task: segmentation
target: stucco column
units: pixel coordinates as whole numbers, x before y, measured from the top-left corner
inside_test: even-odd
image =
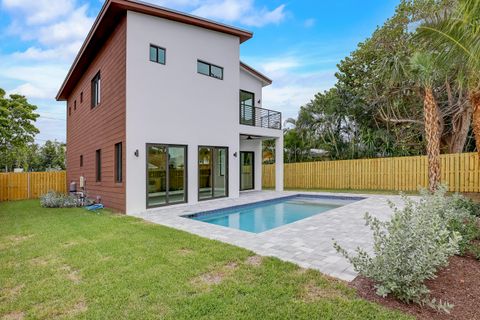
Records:
[[[283,181],[284,179],[284,164],[283,157],[284,155],[283,150],[284,152],[283,143],[283,135],[278,138],[275,139],[275,187],[276,191],[283,191],[284,189]]]

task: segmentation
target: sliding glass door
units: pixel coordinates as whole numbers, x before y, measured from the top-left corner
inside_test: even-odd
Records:
[[[187,180],[186,165],[187,147],[182,145],[147,144],[147,169],[147,208],[186,202],[186,190]]]
[[[201,146],[198,150],[199,183],[199,188],[198,192],[199,200],[203,200],[228,196],[228,148],[222,147]]]

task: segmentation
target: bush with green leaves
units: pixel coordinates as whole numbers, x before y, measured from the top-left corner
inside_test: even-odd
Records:
[[[480,203],[476,203],[471,199],[461,196],[457,196],[456,198],[455,196],[454,203],[455,207],[461,209],[459,208],[466,209],[472,216],[479,217],[480,219]]]
[[[435,278],[438,269],[447,265],[449,257],[459,253],[462,236],[459,232],[450,228],[455,221],[463,221],[470,213],[466,210],[454,207],[450,198],[445,196],[446,188],[442,186],[436,193],[432,194],[422,190],[420,199],[414,199],[402,196],[405,203],[404,208],[398,208],[391,202],[390,206],[394,211],[390,221],[381,221],[366,212],[365,217],[366,223],[373,232],[374,246],[373,245],[374,256],[369,255],[365,249],[357,248],[355,256],[349,253],[336,242],[334,244],[336,250],[348,259],[353,265],[356,271],[362,275],[373,280],[378,294],[384,297],[390,294],[407,303],[414,302],[422,305],[426,304],[435,308],[447,311],[453,306],[445,302],[436,301],[429,298],[429,290],[425,284],[426,280]]]
[[[78,201],[76,197],[66,194],[53,191],[49,191],[49,192],[41,196],[40,201],[42,207],[53,208],[64,208],[77,207],[81,206],[80,202]]]

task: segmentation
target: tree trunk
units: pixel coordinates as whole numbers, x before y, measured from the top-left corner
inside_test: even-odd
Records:
[[[440,181],[440,122],[437,103],[433,94],[433,91],[431,87],[425,88],[424,105],[425,129],[427,145],[428,170],[429,184],[429,190],[434,191],[436,190]]]
[[[471,92],[469,97],[471,105],[473,109],[472,125],[475,137],[476,146],[477,152],[480,158],[480,90],[475,90]]]
[[[472,119],[472,108],[468,105],[461,113],[452,120],[452,133],[447,137],[448,153],[462,153],[467,139],[470,126]]]

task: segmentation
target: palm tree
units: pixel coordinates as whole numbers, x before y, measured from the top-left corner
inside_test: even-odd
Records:
[[[417,29],[418,35],[434,48],[438,53],[438,58],[447,63],[454,63],[461,60],[469,94],[469,100],[473,110],[472,125],[475,136],[476,144],[476,148],[480,157],[480,1],[476,0],[457,0],[453,8],[448,9],[443,12],[428,19]]]
[[[414,54],[411,60],[411,66],[419,84],[423,88],[424,98],[423,102],[424,108],[424,116],[425,132],[427,144],[428,174],[430,191],[436,190],[440,182],[440,142],[441,134],[439,108],[435,98],[433,89],[434,81],[438,73],[438,66],[436,65],[434,57],[430,54],[418,52]]]

